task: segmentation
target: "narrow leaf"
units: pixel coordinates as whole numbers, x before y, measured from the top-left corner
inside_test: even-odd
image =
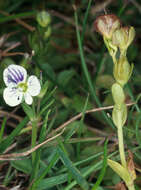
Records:
[[[27,122],[29,121],[28,117],[25,117],[21,122],[21,123],[17,125],[17,126],[8,137],[3,140],[0,144],[0,153],[1,153],[12,144],[12,143],[15,139],[13,138],[18,135],[24,126],[26,126]]]
[[[93,190],[97,190],[97,189],[102,181],[105,174],[106,169],[107,165],[107,145],[108,141],[107,139],[104,145],[104,153],[103,166],[101,170],[97,180],[95,184],[92,189]]]
[[[73,164],[69,158],[63,150],[59,147],[58,148],[58,154],[59,154],[62,161],[72,175],[72,176],[77,182],[81,187],[82,189],[87,190],[89,189],[88,183],[87,182],[84,178],[80,172]]]
[[[125,168],[120,164],[119,163],[112,160],[108,159],[108,165],[121,177],[124,181],[125,182],[128,184],[131,180],[130,174],[129,173],[127,169]]]
[[[67,176],[68,178],[67,174],[63,174],[53,177],[48,178],[41,180],[41,181],[36,189],[37,190],[46,190],[53,187],[57,187],[55,186],[63,183],[67,181]]]
[[[30,121],[34,120],[34,116],[35,118],[34,113],[31,107],[25,103],[22,103],[22,107],[27,116],[29,117]]]
[[[32,169],[31,159],[28,158],[27,160],[27,158],[23,160],[17,160],[11,161],[11,165],[18,170],[23,172],[27,174],[30,174],[32,170]]]

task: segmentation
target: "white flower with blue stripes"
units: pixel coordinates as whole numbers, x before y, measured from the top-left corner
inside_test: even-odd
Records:
[[[7,87],[4,89],[3,96],[6,103],[7,104],[10,106],[16,106],[20,104],[23,100],[24,99],[27,104],[31,105],[33,101],[32,95],[33,96],[37,96],[40,92],[41,89],[40,82],[37,77],[33,75],[28,78],[27,75],[27,71],[21,66],[12,64],[5,69],[3,73],[3,79]]]

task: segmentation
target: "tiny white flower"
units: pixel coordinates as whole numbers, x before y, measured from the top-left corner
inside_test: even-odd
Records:
[[[27,73],[25,69],[21,66],[16,65],[12,64],[5,69],[3,73],[3,79],[7,87],[4,90],[3,96],[6,103],[10,106],[16,106],[22,102],[23,100],[24,99],[27,104],[31,105],[33,101],[32,95],[33,96],[37,96],[40,92],[41,88],[40,83],[37,77],[33,75],[28,78],[27,77]]]

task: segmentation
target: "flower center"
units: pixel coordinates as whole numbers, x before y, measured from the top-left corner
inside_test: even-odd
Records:
[[[19,88],[23,91],[21,92],[26,92],[28,87],[27,83],[20,83],[18,84],[18,88]]]

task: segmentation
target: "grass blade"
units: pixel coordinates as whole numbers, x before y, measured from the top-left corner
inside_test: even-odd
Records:
[[[139,115],[136,122],[136,138],[139,145],[140,148],[141,146],[141,141],[139,128],[140,124],[139,126],[141,119],[141,114],[139,114]]]
[[[78,43],[80,54],[81,62],[82,66],[87,82],[92,96],[95,101],[100,108],[101,106],[101,104],[96,94],[95,88],[94,87],[90,76],[89,73],[88,69],[86,65],[83,51],[82,44],[80,36],[80,34],[78,26],[78,17],[77,12],[75,9],[74,14],[76,26],[76,31]],[[104,111],[102,111],[103,116],[109,125],[113,127],[114,129],[115,127],[111,119],[110,120]]]
[[[72,175],[72,176],[77,182],[81,187],[82,189],[87,190],[89,189],[88,183],[87,182],[80,172],[73,164],[69,158],[66,154],[67,153],[63,151],[61,147],[58,147],[58,154],[59,154],[62,161]]]
[[[0,23],[4,23],[18,18],[23,18],[35,15],[36,13],[36,11],[30,11],[32,12],[27,12],[23,13],[15,14],[8,16],[7,16],[0,18]]]
[[[20,124],[17,125],[17,126],[7,138],[3,140],[0,144],[0,153],[1,153],[13,143],[14,139],[14,137],[18,135],[23,127],[26,125],[29,120],[28,117],[25,117]]]
[[[102,181],[105,174],[106,169],[107,165],[107,145],[108,141],[107,139],[104,145],[104,153],[103,166],[101,170],[97,180],[95,184],[92,189],[93,190],[97,190],[97,189]]]
[[[3,120],[0,131],[0,143],[2,140],[4,131],[6,124],[7,119],[6,116]]]
[[[89,12],[91,7],[92,1],[93,0],[89,0],[86,12],[84,17],[83,26],[81,37],[81,41],[83,45],[85,31],[86,29],[86,25],[88,17]]]
[[[36,179],[35,183],[33,183],[32,189],[36,189],[35,187],[39,187],[37,189],[39,189],[40,185],[41,185],[43,180],[44,180],[44,178],[50,170],[54,165],[58,159],[58,157],[59,157],[57,153],[55,153],[54,156],[48,166],[43,172],[38,179]]]

